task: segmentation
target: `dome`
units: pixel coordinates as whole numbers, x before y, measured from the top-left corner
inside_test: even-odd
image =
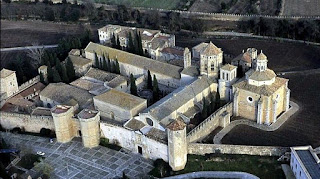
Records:
[[[257,60],[267,60],[267,56],[262,52],[257,56]]]
[[[276,75],[273,70],[267,69],[263,71],[260,71],[250,70],[246,73],[246,77],[247,79],[249,84],[252,85],[258,86],[265,85],[271,85],[275,80]]]

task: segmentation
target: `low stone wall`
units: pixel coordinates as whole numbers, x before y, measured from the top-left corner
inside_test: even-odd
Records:
[[[265,146],[256,146],[236,145],[215,144],[205,144],[193,143],[189,143],[188,146],[188,154],[193,154],[202,155],[214,153],[229,154],[253,155],[266,156],[280,156],[284,154],[286,152],[290,151],[290,148],[288,147]]]
[[[4,112],[0,112],[0,123],[3,129],[11,130],[18,127],[18,128],[23,129],[27,132],[38,133],[40,132],[41,128],[44,128],[49,129],[54,131],[55,130],[52,116],[38,116],[25,114],[11,113]]]
[[[230,116],[232,116],[232,109],[233,103],[231,102],[227,103],[227,104],[220,108],[212,114],[206,119],[197,126],[191,131],[187,134],[187,141],[190,142],[195,142],[201,139],[202,139],[208,135],[219,126],[224,127],[230,123]]]

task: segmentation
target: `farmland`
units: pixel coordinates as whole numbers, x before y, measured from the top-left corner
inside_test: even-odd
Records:
[[[35,44],[44,45],[53,44],[57,44],[59,40],[65,37],[72,35],[79,35],[83,33],[86,28],[90,28],[93,32],[96,28],[81,25],[73,24],[54,23],[37,21],[13,21],[1,20],[1,48],[9,47],[24,46],[29,46]]]
[[[298,15],[305,16],[309,16],[320,15],[320,1],[318,0],[285,0],[284,9],[283,15],[293,15],[300,16]]]
[[[219,12],[236,14],[254,14],[273,15],[277,15],[280,9],[280,4],[281,0],[262,0],[258,2],[256,1],[251,1],[254,3],[250,4],[250,1],[246,0],[217,0],[219,1],[211,0],[196,0],[190,8],[189,11],[207,12],[210,13],[215,12]]]

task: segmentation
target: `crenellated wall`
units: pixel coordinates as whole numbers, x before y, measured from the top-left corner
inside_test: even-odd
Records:
[[[8,130],[12,130],[12,129],[17,127],[21,129],[23,129],[27,132],[38,133],[40,133],[41,128],[44,128],[49,129],[54,131],[55,130],[52,116],[41,116],[24,114],[14,113],[0,112],[0,123],[3,128]]]
[[[230,117],[232,116],[233,112],[232,108],[234,103],[230,102],[220,108],[212,114],[206,119],[197,126],[187,134],[187,140],[189,143],[198,141],[202,139],[208,135],[219,126],[223,127],[227,126],[230,122]]]

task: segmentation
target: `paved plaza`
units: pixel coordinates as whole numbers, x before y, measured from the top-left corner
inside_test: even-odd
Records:
[[[92,149],[84,148],[80,138],[77,138],[66,144],[56,143],[58,142],[48,143],[50,139],[36,136],[16,134],[0,132],[0,137],[5,139],[6,142],[13,148],[17,148],[21,150],[21,156],[28,152],[36,153],[38,151],[45,152],[45,162],[49,163],[55,169],[49,178],[63,178],[67,179],[74,178],[96,178],[94,179],[103,178],[114,178],[121,177],[123,172],[130,178],[141,178],[146,177],[147,173],[153,169],[152,165],[153,161],[144,158],[138,154],[135,154],[123,149],[119,151],[100,146]],[[28,173],[32,176],[35,172],[32,168]]]

